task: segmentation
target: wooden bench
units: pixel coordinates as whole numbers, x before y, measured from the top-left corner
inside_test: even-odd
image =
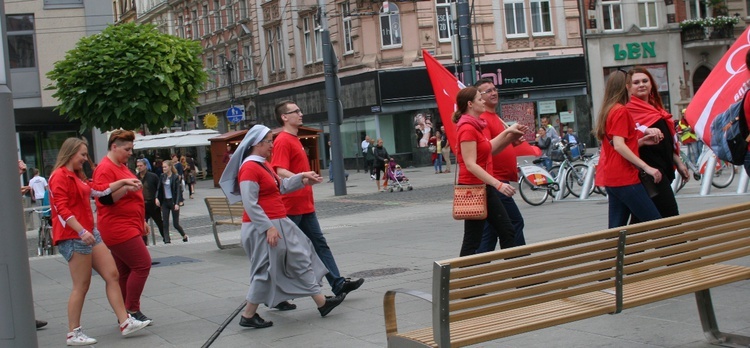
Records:
[[[241,226],[244,209],[241,202],[229,205],[226,197],[207,197],[204,199],[211,221],[215,241],[219,249],[224,249],[239,246],[239,243],[231,244],[222,244],[220,240],[217,228],[218,225],[232,225]]]
[[[384,298],[385,327],[389,347],[460,347],[606,314],[615,314],[626,309],[691,293],[695,294],[702,326],[707,339],[713,344],[750,345],[750,337],[719,332],[709,288],[750,279],[750,267],[722,264],[722,262],[750,255],[750,203],[735,205],[612,229],[492,252],[434,262],[432,294],[402,289],[388,291]],[[432,303],[432,326],[408,332],[398,332],[395,303],[396,293],[403,293],[419,297]]]

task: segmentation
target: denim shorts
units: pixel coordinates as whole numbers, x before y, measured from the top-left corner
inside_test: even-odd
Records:
[[[88,245],[84,243],[81,239],[72,239],[60,241],[57,246],[60,253],[68,262],[72,257],[74,252],[77,253],[87,255],[91,254],[94,246],[102,242],[100,234],[98,230],[94,229],[92,233],[93,233],[96,242],[92,245]]]

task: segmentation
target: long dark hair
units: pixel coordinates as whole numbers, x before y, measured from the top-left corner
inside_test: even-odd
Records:
[[[456,99],[456,103],[457,109],[454,113],[452,117],[453,123],[457,123],[463,114],[467,113],[468,106],[468,102],[473,101],[475,98],[478,91],[476,87],[471,86],[462,89],[458,93]]]
[[[618,104],[625,105],[628,101],[628,92],[626,86],[627,81],[629,81],[628,75],[624,71],[618,70],[610,74],[606,84],[601,108],[597,117],[597,123],[593,133],[597,139],[602,140],[606,137],[606,120],[612,108]]]

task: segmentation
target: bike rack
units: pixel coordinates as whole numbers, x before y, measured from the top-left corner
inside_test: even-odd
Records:
[[[565,196],[564,195],[566,187],[565,183],[565,179],[567,174],[568,169],[567,166],[566,167],[562,167],[560,168],[560,172],[558,174],[558,179],[559,177],[561,182],[559,185],[559,189],[556,194],[554,199],[558,201],[562,200]]]
[[[588,164],[588,169],[584,181],[581,194],[579,198],[580,200],[584,200],[588,199],[591,191],[592,186],[594,182],[596,164],[595,163]]]
[[[702,196],[706,196],[710,194],[712,184],[712,180],[715,173],[715,169],[717,160],[716,156],[709,156],[707,160],[705,171],[702,178],[701,184],[700,195]]]
[[[736,193],[738,194],[742,194],[747,193],[748,186],[748,182],[750,178],[750,177],[744,167],[745,166],[735,166],[739,168],[740,174],[738,187]]]

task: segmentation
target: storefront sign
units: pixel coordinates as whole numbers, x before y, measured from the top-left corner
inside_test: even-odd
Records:
[[[656,57],[655,46],[655,41],[650,42],[632,43],[626,43],[625,48],[621,48],[619,44],[613,44],[614,54],[615,60],[635,59],[644,58],[649,58]]]
[[[561,112],[559,113],[560,123],[571,123],[575,122],[575,118],[573,112]]]
[[[552,100],[550,101],[542,101],[538,102],[539,114],[553,114],[557,112],[556,107],[556,101]]]

